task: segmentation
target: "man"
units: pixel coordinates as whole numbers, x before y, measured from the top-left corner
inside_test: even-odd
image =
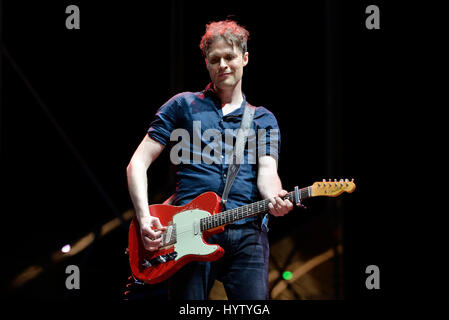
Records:
[[[194,154],[209,142],[204,136],[204,131],[213,129],[225,136],[239,128],[246,103],[246,99],[242,92],[243,71],[249,60],[247,48],[248,31],[232,20],[209,23],[200,44],[212,82],[201,93],[184,92],[173,97],[159,109],[146,135],[134,154],[127,168],[127,173],[130,195],[134,205],[144,247],[148,250],[157,250],[161,242],[161,233],[165,230],[158,218],[151,216],[148,206],[147,191],[147,170],[172,139],[170,139],[174,130],[182,128],[188,132],[190,137],[197,135],[201,141],[200,148],[191,141],[187,148],[192,154],[188,160],[176,165],[176,189],[172,205],[184,205],[205,191],[213,191],[221,196],[223,192],[228,165],[223,154],[218,161],[205,163],[204,158],[200,157],[201,161],[192,161]],[[207,242],[221,245],[225,251],[225,256],[214,262],[191,262],[173,276],[170,280],[170,295],[172,299],[206,299],[215,279],[222,281],[229,299],[268,299],[268,263],[269,249],[266,224],[256,217],[250,217],[227,225],[224,232],[212,236]],[[230,209],[263,199],[270,199],[269,210],[273,216],[283,216],[293,208],[293,204],[288,200],[281,199],[287,192],[283,189],[277,170],[277,162],[279,146],[278,127],[277,122],[273,114],[263,107],[258,107],[255,111],[252,127],[255,131],[265,130],[267,140],[264,146],[270,152],[258,154],[256,162],[252,164],[247,153],[229,193],[226,209]],[[228,147],[224,138],[222,152]],[[274,133],[276,138],[270,140]]]

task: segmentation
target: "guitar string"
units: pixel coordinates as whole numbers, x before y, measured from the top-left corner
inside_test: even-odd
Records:
[[[217,213],[217,214],[208,216],[200,219],[206,219],[215,217],[218,214],[222,214],[227,212],[227,214],[234,218],[234,221],[240,220],[255,215],[266,212],[268,207],[268,202],[270,202],[266,199],[248,205],[237,208]],[[187,233],[194,232],[194,226],[193,228],[178,232],[178,230],[183,230],[181,229],[192,227],[192,224],[184,224],[182,225],[177,225],[176,230],[176,237],[183,234]],[[226,220],[228,217],[223,217],[222,219],[218,218],[217,219],[213,219],[209,222],[202,223],[205,225],[212,225],[218,221],[220,224],[202,231],[208,231],[206,230],[217,228],[225,225],[231,223],[231,221],[225,223],[221,225],[221,220]],[[257,209],[251,212],[251,214],[247,216],[243,216],[235,219],[235,217],[239,215],[243,215],[249,212],[248,210],[250,206],[255,206],[256,204]],[[293,196],[294,192],[291,192],[284,196],[284,200],[285,199],[293,200]],[[256,210],[259,209],[263,206],[263,210],[259,212]],[[237,211],[241,208],[242,213]],[[244,212],[244,208],[246,208],[246,212]],[[257,213],[252,213],[255,211]]]
[[[218,222],[220,224],[211,228],[206,229],[201,231],[206,231],[212,229],[224,226],[227,224],[268,211],[268,206],[269,202],[268,198],[254,203],[240,207],[217,213],[200,219],[200,221],[204,219],[208,219],[211,221],[202,223],[202,225],[213,225]],[[180,230],[191,227],[191,224],[184,224],[176,227],[176,232],[175,237],[187,233],[194,232],[194,228],[183,231],[177,232]],[[283,199],[294,200],[294,191],[286,194]],[[300,199],[302,198],[301,195],[305,192],[309,192],[310,187],[306,187],[299,190]],[[252,211],[250,215],[236,218],[236,216],[247,214],[250,207],[254,207],[250,209],[254,209],[256,207],[254,211]],[[222,219],[223,220],[227,221],[226,212],[229,217],[229,215],[235,219],[228,222],[222,223]],[[216,218],[218,214],[222,214],[223,217]],[[263,207],[262,211],[257,212],[261,207]],[[237,212],[240,208],[241,212]],[[257,211],[254,213],[252,212]],[[216,219],[209,219],[214,218]]]
[[[202,218],[199,220],[206,219],[212,220],[209,222],[205,222],[206,225],[213,224],[217,222],[221,223],[221,220],[226,220],[225,213],[226,213],[232,217],[234,217],[234,221],[242,219],[255,215],[268,211],[268,206],[269,202],[268,198],[254,203],[240,207],[221,212]],[[292,201],[294,200],[294,191],[293,191],[286,194],[283,198]],[[310,186],[299,190],[300,199],[302,199],[301,195],[307,192],[306,198],[308,195]],[[241,215],[248,213],[248,208],[253,207],[250,209],[255,209],[251,214],[245,217],[245,216],[240,217],[237,219],[235,219],[236,216]],[[219,227],[227,224],[232,222],[225,222],[224,224],[220,224],[211,228],[211,229]],[[179,225],[179,228],[188,227],[191,225],[187,224],[185,225]],[[216,218],[218,214],[222,214],[223,218]],[[259,212],[256,210],[261,208],[263,206],[263,210]],[[177,232],[177,234],[181,234],[183,232]],[[241,212],[237,212],[240,208]],[[215,219],[209,219],[214,217]],[[190,232],[190,230],[184,232]],[[252,213],[255,211],[257,213]]]
[[[234,220],[234,221],[242,219],[268,211],[268,200],[265,199],[254,203],[249,205],[220,212],[200,219],[200,220],[205,219],[209,219],[212,221],[203,223],[206,225],[213,224],[217,222],[221,223],[221,220],[226,220],[227,218],[225,214],[234,218],[237,216],[244,215],[250,213],[250,215],[240,217]],[[184,225],[179,225],[180,228],[187,227],[191,224],[186,224]],[[293,200],[288,196],[292,194],[287,194],[284,198],[291,200]],[[216,218],[220,213],[224,216],[221,218]],[[261,211],[257,212],[257,209],[261,209],[259,208],[263,208]],[[224,223],[225,225],[233,221],[231,221]],[[248,210],[250,206],[255,207]],[[241,212],[238,212],[238,209],[241,209]],[[220,227],[221,225],[212,227]],[[260,205],[255,205],[258,204]]]

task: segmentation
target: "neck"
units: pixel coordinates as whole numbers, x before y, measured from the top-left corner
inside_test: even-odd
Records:
[[[268,204],[270,203],[269,199],[263,200],[246,205],[236,208],[224,211],[204,218],[200,219],[200,223],[201,231],[210,230],[233,222],[242,219],[256,215],[268,212],[269,210]],[[300,189],[295,188],[295,191],[289,193],[284,196],[283,199],[289,199],[292,203],[297,204],[300,200],[308,198],[312,196],[312,187],[308,187]]]
[[[235,86],[228,88],[218,88],[214,83],[214,88],[217,95],[220,99],[223,106],[230,104],[228,105],[236,105],[240,106],[243,100],[243,97],[241,87],[241,81],[239,81]]]

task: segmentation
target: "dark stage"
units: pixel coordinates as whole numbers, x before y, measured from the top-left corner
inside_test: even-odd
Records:
[[[415,167],[414,148],[420,134],[415,129],[426,120],[412,106],[421,93],[413,77],[421,68],[417,65],[417,40],[430,41],[426,35],[415,33],[418,27],[401,22],[418,9],[379,1],[314,1],[240,2],[172,1],[155,2],[65,1],[1,1],[1,152],[2,295],[11,300],[103,300],[119,303],[130,271],[125,251],[132,206],[127,187],[126,168],[134,151],[146,133],[157,109],[177,92],[203,90],[210,80],[198,45],[207,22],[230,17],[250,30],[249,61],[243,80],[243,91],[252,105],[265,106],[275,114],[281,130],[281,149],[278,171],[285,190],[292,191],[295,186],[305,187],[323,179],[354,179],[357,189],[334,198],[317,197],[305,201],[306,209],[296,208],[285,217],[271,219],[269,236],[271,244],[270,281],[272,300],[336,300],[426,298],[448,298],[442,265],[432,253],[439,241],[426,246],[416,234],[437,234],[435,213],[414,208],[419,190],[409,180],[425,178]],[[149,203],[160,203],[173,193],[174,187],[173,169],[166,149],[149,170]],[[66,286],[68,265],[79,266],[81,288],[69,290]],[[373,3],[380,9],[380,29],[368,29],[366,8]],[[78,5],[80,12],[80,29],[67,29],[68,5]],[[380,288],[367,289],[368,266],[377,266],[380,276]],[[163,299],[165,287],[161,285],[154,288],[154,299]],[[224,299],[222,288],[217,283],[212,299]],[[297,280],[282,280],[283,271],[291,271]],[[71,243],[71,254],[62,254],[60,248]],[[434,9],[420,8],[425,16]],[[421,225],[424,215],[429,226]]]

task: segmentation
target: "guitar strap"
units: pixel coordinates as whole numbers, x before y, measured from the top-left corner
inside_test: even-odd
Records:
[[[242,119],[240,128],[237,133],[236,143],[233,151],[231,157],[231,162],[229,165],[224,189],[222,197],[221,196],[222,205],[225,205],[227,201],[229,192],[234,181],[238,173],[240,168],[240,164],[244,162],[244,151],[249,131],[250,131],[255,111],[255,107],[246,102]]]

